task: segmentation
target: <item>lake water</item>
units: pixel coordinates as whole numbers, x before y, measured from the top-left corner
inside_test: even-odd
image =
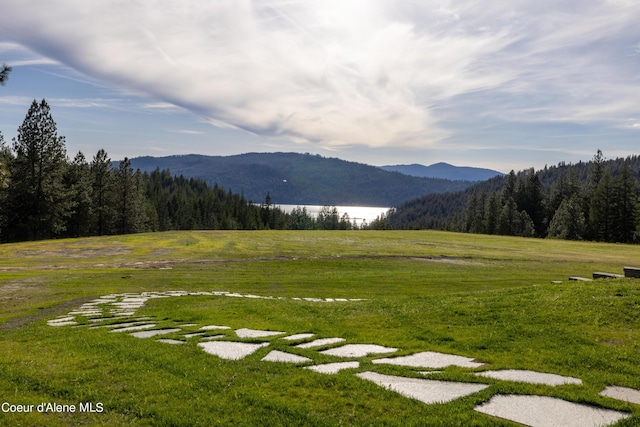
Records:
[[[336,206],[340,218],[345,212],[349,217],[351,222],[355,221],[359,227],[363,221],[370,223],[382,214],[386,214],[390,207],[376,207],[354,206]],[[290,214],[296,207],[305,208],[310,216],[316,217],[323,207],[320,205],[288,205],[285,204],[281,205],[277,205],[280,209]]]

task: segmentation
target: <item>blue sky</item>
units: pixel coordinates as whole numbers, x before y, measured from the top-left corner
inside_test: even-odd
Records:
[[[169,1],[93,0],[87,3],[74,0],[4,0],[0,17],[0,61],[13,67],[8,83],[0,89],[0,130],[9,144],[33,100],[46,97],[71,157],[81,149],[89,159],[101,147],[113,158],[194,153],[214,155],[280,151],[310,152],[374,165],[447,162],[462,166],[487,167],[503,171],[590,159],[599,147],[608,159],[638,153],[640,126],[640,5],[636,0],[480,0],[476,1],[366,0],[260,0]]]

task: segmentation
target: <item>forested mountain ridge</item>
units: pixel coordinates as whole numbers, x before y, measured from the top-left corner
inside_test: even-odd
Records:
[[[531,169],[481,182],[462,191],[448,194],[429,195],[403,203],[388,216],[380,226],[403,229],[424,228],[445,229],[464,232],[562,238],[579,240],[583,239],[627,243],[640,241],[640,157],[635,155],[606,161],[599,149],[592,161],[569,165],[563,163],[537,171]]]
[[[419,164],[401,165],[394,165],[382,166],[381,168],[388,171],[393,171],[402,173],[406,175],[429,178],[436,178],[452,180],[471,181],[484,181],[492,178],[496,176],[501,176],[505,173],[489,169],[461,166],[455,166],[444,162],[440,162],[427,166]]]
[[[186,177],[201,179],[211,186],[215,184],[241,194],[248,200],[261,203],[268,192],[274,204],[354,205],[371,206],[395,206],[407,200],[428,194],[462,190],[473,183],[407,176],[400,173],[386,171],[374,166],[316,155],[292,153],[248,153],[234,156],[218,156],[186,155],[162,157],[140,157],[131,159],[132,167],[148,173],[156,169],[169,169],[173,175],[182,175]]]

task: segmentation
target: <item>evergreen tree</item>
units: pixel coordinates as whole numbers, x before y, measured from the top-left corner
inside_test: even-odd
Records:
[[[85,236],[91,234],[92,206],[92,195],[93,185],[90,168],[82,152],[78,152],[72,163],[69,166],[65,178],[66,187],[70,190],[70,198],[72,205],[72,211],[67,223],[67,234],[72,237]]]
[[[115,215],[114,204],[114,178],[111,166],[111,161],[104,149],[100,149],[94,157],[90,167],[92,186],[92,203],[93,221],[91,234],[103,235],[110,234],[114,231],[112,227],[114,222]]]
[[[294,230],[310,230],[314,228],[314,220],[309,214],[306,207],[302,207],[302,208],[298,206],[292,210],[290,215],[291,219],[290,228]]]
[[[5,143],[2,135],[0,132],[0,236],[4,236],[4,231],[6,224],[8,212],[7,199],[7,193],[10,182],[9,165],[13,158],[12,154],[9,148],[5,146]]]
[[[586,227],[586,223],[579,195],[575,195],[562,201],[551,222],[549,228],[548,236],[554,238],[572,240],[582,240]]]
[[[8,79],[9,74],[11,71],[13,69],[5,64],[1,64],[3,65],[0,68],[0,85],[3,87]]]
[[[517,227],[518,220],[519,215],[517,210],[517,206],[513,198],[509,197],[503,206],[498,219],[498,234],[503,235],[516,235],[518,226]]]
[[[498,194],[494,192],[491,195],[488,200],[486,210],[485,225],[485,229],[487,234],[496,234],[498,231],[498,222],[501,209],[500,200]]]
[[[18,130],[18,137],[13,139],[13,149],[16,154],[9,171],[12,178],[8,193],[7,204],[10,211],[7,230],[11,239],[24,240],[49,238],[59,236],[65,231],[66,221],[70,214],[72,205],[63,181],[67,163],[64,137],[57,135],[56,125],[51,115],[49,106],[44,99],[39,104],[34,100],[22,124]]]
[[[544,221],[544,215],[545,207],[543,187],[538,175],[532,171],[526,178],[524,181],[524,189],[520,196],[521,202],[518,203],[518,208],[527,212],[535,227],[535,235],[539,236],[543,236],[546,231]]]
[[[616,242],[629,243],[634,242],[638,216],[638,192],[635,180],[631,174],[628,161],[624,161],[620,173],[613,183],[613,193],[614,203],[613,207],[612,240]]]
[[[129,159],[125,157],[120,163],[115,176],[115,194],[116,224],[116,234],[129,234],[144,231],[144,225],[146,222],[145,212],[146,213],[145,205],[143,201],[144,187],[141,181],[141,172],[134,173]],[[190,215],[185,218],[191,219]]]
[[[588,226],[591,239],[599,241],[611,241],[612,237],[611,233],[614,219],[612,210],[614,193],[611,175],[608,169],[605,169],[602,176],[594,190],[590,199],[589,212],[589,217]]]

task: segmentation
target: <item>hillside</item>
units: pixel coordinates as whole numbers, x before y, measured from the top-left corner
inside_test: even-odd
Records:
[[[133,169],[150,172],[157,168],[170,170],[171,174],[201,179],[210,185],[216,184],[235,193],[242,193],[247,200],[261,203],[269,192],[272,203],[283,204],[350,205],[375,206],[396,206],[404,202],[427,194],[448,192],[461,190],[469,186],[471,182],[457,182],[439,179],[413,177],[394,172],[385,171],[377,167],[317,155],[290,153],[250,153],[232,156],[217,156],[187,155],[163,157],[142,157],[131,159]]]
[[[511,210],[512,221],[524,221],[526,234],[541,237],[551,236],[563,238],[628,242],[634,240],[635,222],[640,219],[633,208],[623,212],[627,205],[635,206],[638,196],[638,185],[640,174],[640,156],[605,160],[596,156],[593,161],[574,164],[563,163],[536,171],[532,169],[521,171],[512,175],[500,176],[473,185],[461,191],[445,194],[433,194],[407,201],[394,210],[387,218],[390,227],[398,229],[428,228],[494,234],[519,234],[508,227],[506,231],[500,230],[497,223]],[[560,220],[563,216],[572,218],[560,225]],[[508,199],[513,199],[512,206],[507,206]],[[555,218],[557,212],[562,213]]]
[[[427,178],[436,178],[452,180],[471,181],[484,181],[495,177],[505,175],[501,172],[482,168],[456,166],[446,163],[440,162],[429,166],[425,166],[420,164],[400,165],[394,165],[382,166],[381,168],[388,171],[393,171],[402,173],[406,175]]]

